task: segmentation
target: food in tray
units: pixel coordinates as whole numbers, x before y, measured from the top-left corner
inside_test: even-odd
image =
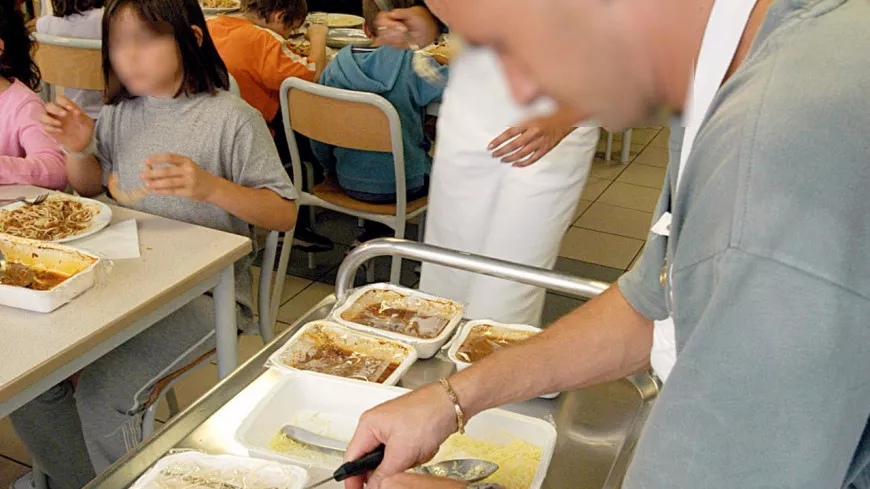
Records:
[[[333,28],[344,28],[360,26],[364,22],[363,18],[357,16],[344,14],[328,14],[327,21],[328,27]]]
[[[456,354],[457,359],[469,363],[473,363],[503,348],[511,346],[524,341],[538,333],[534,331],[523,331],[491,325],[482,324],[472,327]]]
[[[448,40],[445,40],[426,47],[423,50],[438,61],[438,63],[444,65],[449,64],[450,60],[456,53],[456,44]]]
[[[309,41],[305,40],[299,41],[291,40],[286,43],[288,48],[296,54],[303,57],[307,57],[310,55],[311,45]]]
[[[48,241],[60,240],[80,233],[89,228],[94,217],[100,213],[99,205],[61,196],[53,195],[40,204],[34,205],[23,205],[13,210],[0,210],[0,233],[26,238]]]
[[[216,9],[234,9],[239,8],[239,2],[236,0],[200,0],[200,3],[203,8]]]
[[[447,439],[431,462],[435,463],[447,460],[463,458],[472,458],[486,460],[499,465],[499,470],[481,482],[499,484],[508,489],[529,489],[532,485],[538,466],[543,455],[543,449],[535,445],[505,433],[508,441],[504,443],[493,441],[476,439],[467,434],[456,434]]]
[[[451,301],[425,298],[388,289],[374,289],[367,291],[345,311],[340,314],[342,319],[353,323],[422,339],[432,339],[438,337],[459,310],[459,305]]]
[[[135,482],[131,489],[273,489],[279,487],[283,489],[301,489],[308,479],[306,471],[300,467],[245,457],[226,455],[213,455],[191,450],[185,450],[165,456]]]
[[[70,275],[55,271],[37,268],[17,263],[8,263],[6,273],[0,279],[0,285],[14,286],[27,288],[33,290],[43,291],[50,290],[59,285],[69,278]]]
[[[278,361],[288,367],[342,377],[378,383],[385,383],[408,356],[411,350],[398,343],[374,337],[366,336],[334,324],[326,323],[316,323],[302,331],[300,336],[292,341],[287,348],[278,355]]]

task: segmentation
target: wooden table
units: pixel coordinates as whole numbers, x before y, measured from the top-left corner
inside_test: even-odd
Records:
[[[116,260],[107,276],[91,289],[70,303],[47,315],[0,306],[0,417],[3,417],[199,296],[212,289],[215,304],[218,371],[222,379],[236,367],[237,331],[233,264],[252,250],[250,240],[245,237],[150,215],[119,207],[112,207],[114,223],[136,218],[138,225],[141,257],[137,259]],[[21,195],[34,196],[44,191],[34,187],[0,186],[0,200]]]

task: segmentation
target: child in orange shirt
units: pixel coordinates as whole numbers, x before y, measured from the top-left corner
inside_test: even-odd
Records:
[[[309,81],[317,81],[326,63],[326,45],[327,25],[311,25],[307,31],[311,45],[309,57],[303,57],[291,51],[286,42],[291,32],[302,25],[308,13],[306,0],[250,0],[247,4],[243,1],[241,13],[237,15],[219,15],[207,21],[208,29],[216,47],[227,68],[238,84],[242,98],[261,113],[272,131],[279,154],[284,164],[289,167],[290,157],[281,116],[279,94],[281,84],[286,78],[296,77]],[[308,212],[301,212],[294,237],[294,245],[306,252],[329,251],[333,246],[330,240],[312,232],[307,222]],[[300,150],[310,150],[302,155],[304,160],[315,162],[308,144],[300,144]]]

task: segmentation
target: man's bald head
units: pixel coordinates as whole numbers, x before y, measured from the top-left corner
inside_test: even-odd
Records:
[[[648,117],[664,104],[680,110],[687,91],[694,57],[697,53],[712,0],[545,0],[530,2],[523,0],[428,0],[429,7],[468,42],[490,46],[499,54],[506,70],[515,96],[520,102],[528,102],[542,93],[551,96],[611,128],[623,127]]]

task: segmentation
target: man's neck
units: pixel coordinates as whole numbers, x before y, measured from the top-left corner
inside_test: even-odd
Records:
[[[691,76],[700,51],[707,25],[715,0],[703,0],[696,2],[688,2],[684,0],[666,0],[677,14],[668,16],[654,28],[657,33],[653,56],[661,60],[656,75],[657,79],[662,80],[660,84],[661,94],[671,107],[681,109],[685,102],[686,96],[690,88]],[[744,61],[761,26],[768,9],[774,0],[758,0],[748,22],[726,77],[730,77]],[[657,2],[649,2],[651,6]]]

